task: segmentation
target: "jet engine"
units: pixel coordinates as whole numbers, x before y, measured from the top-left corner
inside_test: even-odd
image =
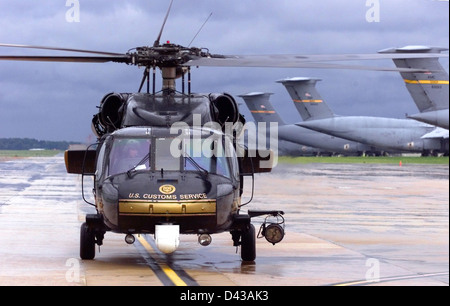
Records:
[[[212,111],[212,116],[217,123],[222,127],[222,131],[226,133],[233,133],[233,138],[239,138],[243,130],[245,122],[245,118],[240,114],[237,103],[233,97],[226,93],[222,94],[214,94],[210,95],[211,107]],[[231,126],[229,126],[227,131],[227,123],[231,123]]]
[[[100,103],[99,110],[98,114],[94,115],[92,122],[92,128],[97,137],[101,137],[103,135],[107,133],[112,132],[120,127],[122,119],[123,113],[123,106],[128,98],[128,94],[124,93],[109,93],[103,97]]]
[[[103,136],[125,126],[169,126],[175,122],[182,121],[190,125],[194,123],[192,114],[197,114],[201,116],[202,120],[202,124],[212,121],[217,122],[222,128],[224,132],[229,123],[237,135],[239,135],[245,120],[239,112],[238,106],[234,98],[230,95],[226,93],[222,93],[210,94],[207,99],[204,95],[177,96],[173,95],[164,96],[159,95],[116,93],[109,93],[103,97],[100,104],[98,113],[93,117],[92,124],[92,130],[99,139]],[[234,125],[239,122],[242,125]]]
[[[238,107],[236,102],[232,96],[226,93],[222,94],[210,94],[210,100],[212,105],[213,111],[213,118],[222,126],[224,126],[226,122],[236,123],[239,119],[239,112]]]

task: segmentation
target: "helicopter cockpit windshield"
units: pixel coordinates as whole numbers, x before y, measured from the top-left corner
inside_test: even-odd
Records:
[[[149,159],[151,147],[151,139],[133,138],[118,138],[114,139],[109,158],[109,175],[113,175],[126,172],[130,170],[142,170],[150,168]]]
[[[196,139],[183,140],[183,154],[184,160],[183,167],[185,171],[200,171],[206,174],[211,173],[231,178],[231,173],[229,161],[232,161],[231,156],[229,160],[224,149],[224,144],[228,144],[225,137],[224,141],[205,139],[194,140]]]
[[[157,137],[148,135],[148,137],[129,137],[123,136],[110,138],[110,150],[108,160],[108,176],[118,175],[124,173],[130,173],[134,171],[163,171],[198,172],[204,175],[213,174],[223,176],[232,180],[232,173],[238,171],[237,161],[234,152],[231,141],[223,135],[214,139],[199,137],[198,139],[188,137],[184,138],[170,137]]]

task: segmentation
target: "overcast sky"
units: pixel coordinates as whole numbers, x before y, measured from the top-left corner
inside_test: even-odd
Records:
[[[191,46],[209,48],[211,53],[228,54],[318,54],[373,53],[384,48],[411,45],[449,46],[449,1],[415,0],[370,0],[380,7],[366,5],[366,0],[175,0],[161,40],[187,46],[211,12],[211,17]],[[137,92],[143,69],[118,63],[91,64],[18,62],[1,61],[0,66],[0,138],[25,137],[47,140],[93,141],[90,123],[102,97],[109,92]],[[79,0],[79,15],[67,15],[74,7],[66,6],[66,0],[0,0],[0,43],[42,45],[117,52],[125,52],[134,47],[152,45],[157,36],[170,0]],[[362,115],[400,118],[418,112],[399,74],[394,72],[310,69],[216,68],[193,68],[193,92],[227,92],[235,96],[254,91],[273,92],[272,102],[288,124],[301,121],[286,90],[274,81],[288,77],[319,77],[318,90],[334,112],[340,115]],[[28,49],[0,48],[0,54],[57,55],[61,53]],[[378,14],[379,21],[369,22],[367,16],[370,10]],[[394,67],[391,60],[364,63]],[[241,112],[252,120],[244,103]],[[448,59],[440,60],[448,72]],[[235,97],[239,103],[243,103],[240,97]]]

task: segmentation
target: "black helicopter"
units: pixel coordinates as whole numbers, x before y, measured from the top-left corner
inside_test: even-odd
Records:
[[[280,210],[241,212],[242,206],[249,203],[241,203],[244,185],[244,177],[263,172],[270,172],[274,153],[269,150],[249,150],[240,146],[239,141],[245,121],[234,98],[226,93],[197,94],[191,92],[191,66],[257,67],[302,67],[341,68],[419,72],[424,70],[349,66],[317,62],[321,61],[389,58],[405,56],[396,54],[313,56],[296,55],[270,56],[245,56],[212,54],[206,48],[186,47],[168,42],[161,45],[160,39],[172,5],[172,0],[157,38],[152,46],[137,47],[124,54],[118,53],[51,47],[5,44],[0,46],[66,51],[92,54],[88,56],[0,56],[0,60],[97,63],[114,62],[143,67],[144,72],[138,93],[109,93],[101,100],[98,113],[93,116],[92,127],[99,140],[94,146],[84,150],[69,150],[65,152],[65,160],[68,173],[93,176],[96,214],[88,214],[80,232],[80,258],[92,260],[95,256],[95,245],[102,245],[105,233],[109,231],[124,234],[127,243],[134,243],[134,234],[154,234],[156,244],[163,253],[172,253],[178,248],[180,234],[197,234],[201,245],[208,245],[211,241],[211,233],[230,232],[234,246],[241,246],[241,257],[243,261],[253,261],[256,257],[256,234],[251,219],[258,216],[267,216],[261,227],[260,234],[273,244],[280,242],[284,235],[284,212]],[[162,71],[163,85],[160,91],[155,90],[156,68]],[[178,78],[182,78],[182,90],[177,92],[175,84]],[[147,91],[142,92],[145,84]],[[412,57],[418,54],[407,54]]]

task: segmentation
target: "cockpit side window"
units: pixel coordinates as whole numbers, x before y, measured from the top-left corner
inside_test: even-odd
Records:
[[[96,177],[101,177],[105,171],[105,158],[106,146],[105,141],[101,146],[98,155],[96,167],[96,171],[95,173]]]
[[[227,158],[227,161],[228,159],[232,174],[235,180],[239,180],[239,166],[237,158],[236,151],[231,140],[227,139],[224,140],[224,141]]]

